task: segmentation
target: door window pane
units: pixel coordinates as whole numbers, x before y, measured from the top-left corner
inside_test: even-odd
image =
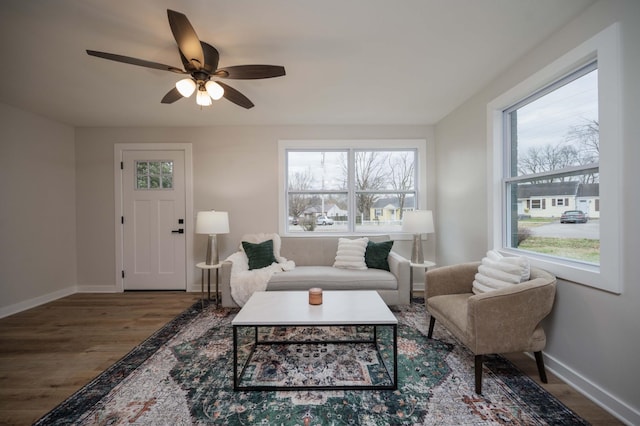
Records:
[[[157,189],[173,189],[173,161],[142,161],[138,160],[135,165],[136,169],[136,189],[142,190]]]

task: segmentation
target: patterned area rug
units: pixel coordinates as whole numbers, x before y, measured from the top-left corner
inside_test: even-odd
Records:
[[[473,355],[437,324],[432,341],[426,338],[428,323],[422,302],[392,309],[398,320],[398,390],[233,392],[232,319],[238,310],[209,307],[201,310],[198,302],[40,420],[36,424],[112,425],[121,424],[158,425],[223,424],[254,425],[409,425],[584,425],[588,424],[499,355],[487,357],[483,378],[483,396],[474,393]],[[383,379],[380,355],[369,345],[358,344],[279,345],[255,354],[246,373],[247,379],[260,383],[287,383],[298,380],[370,384]],[[335,336],[370,331],[345,327],[329,331]],[[279,328],[260,331],[283,337],[290,336],[291,330]],[[298,330],[299,333],[326,333],[325,329]]]

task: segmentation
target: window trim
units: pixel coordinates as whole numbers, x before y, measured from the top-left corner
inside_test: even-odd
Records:
[[[488,240],[489,248],[496,248],[507,253],[524,254],[521,250],[508,248],[506,244],[506,211],[503,204],[506,197],[503,182],[507,162],[503,141],[503,111],[593,60],[598,60],[599,111],[600,139],[611,143],[601,145],[599,166],[600,178],[600,245],[601,257],[599,266],[584,265],[549,256],[525,252],[532,264],[552,272],[559,278],[618,294],[622,293],[622,213],[622,139],[621,112],[622,99],[621,92],[620,23],[615,23],[610,26],[493,100],[487,104],[487,138]]]
[[[417,196],[416,201],[419,208],[425,209],[427,205],[427,144],[426,139],[340,139],[332,140],[314,139],[312,140],[278,140],[278,151],[279,172],[278,181],[279,186],[278,197],[278,224],[279,234],[288,237],[317,237],[328,236],[324,233],[298,233],[288,232],[286,197],[287,190],[286,183],[287,166],[286,161],[286,150],[293,149],[316,151],[321,150],[325,151],[346,149],[363,150],[389,150],[416,149],[416,159],[417,179],[415,186]],[[331,233],[330,236],[352,236],[363,235],[363,233],[353,232],[345,232],[343,233]],[[392,233],[394,239],[405,239],[410,238],[402,233]]]

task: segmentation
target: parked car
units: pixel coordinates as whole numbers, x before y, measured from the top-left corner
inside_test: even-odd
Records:
[[[289,219],[289,223],[293,225],[298,225],[299,223],[299,219],[296,217],[291,217],[290,215]]]
[[[562,213],[560,220],[560,223],[587,223],[588,219],[585,213],[579,210],[570,210]]]
[[[326,216],[322,215],[321,215],[316,218],[316,224],[319,225],[333,225],[334,221],[330,218]]]

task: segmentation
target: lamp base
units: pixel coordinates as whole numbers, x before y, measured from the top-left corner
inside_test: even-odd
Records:
[[[205,259],[206,265],[215,265],[219,263],[219,258],[217,246],[217,239],[215,234],[210,234],[208,240],[206,257]]]
[[[413,237],[412,255],[411,259],[411,263],[418,264],[424,264],[424,258],[423,254],[422,245],[421,234],[414,234]]]

